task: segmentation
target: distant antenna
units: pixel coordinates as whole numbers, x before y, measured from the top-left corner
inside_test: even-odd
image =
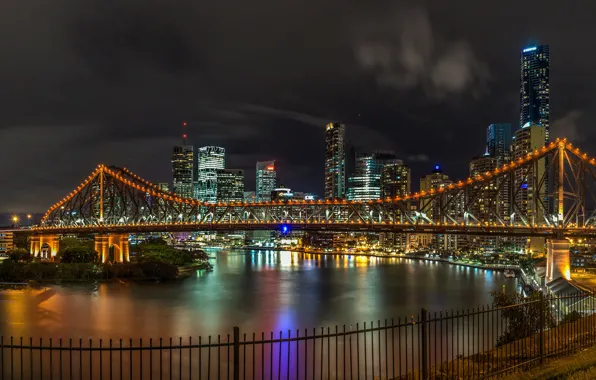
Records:
[[[183,144],[186,145],[187,139],[187,135],[186,131],[187,123],[188,122],[184,121],[182,123],[182,128],[183,132],[182,136],[183,140]]]

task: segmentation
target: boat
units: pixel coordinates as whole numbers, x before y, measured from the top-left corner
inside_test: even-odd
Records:
[[[515,278],[516,276],[515,272],[511,270],[508,269],[504,271],[504,276],[507,278]]]

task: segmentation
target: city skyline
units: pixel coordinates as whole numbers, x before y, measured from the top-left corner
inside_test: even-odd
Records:
[[[124,1],[122,9],[102,10],[77,6],[63,16],[97,10],[96,24],[57,22],[46,12],[40,12],[28,22],[30,38],[19,42],[19,34],[6,30],[23,49],[5,51],[12,61],[3,68],[3,110],[0,125],[2,141],[12,141],[3,147],[0,160],[14,163],[3,167],[2,178],[11,178],[14,185],[0,189],[0,210],[11,212],[44,210],[50,202],[80,180],[77,175],[101,163],[125,166],[155,182],[169,180],[171,147],[179,142],[179,122],[187,119],[189,140],[199,146],[223,146],[230,154],[228,166],[246,171],[246,184],[254,183],[254,161],[275,159],[283,169],[283,182],[289,187],[322,195],[321,166],[324,149],[319,137],[325,123],[334,120],[349,126],[348,138],[368,150],[392,150],[412,168],[413,182],[438,162],[452,178],[466,178],[468,160],[484,151],[475,144],[484,140],[484,128],[492,123],[519,123],[520,53],[524,48],[549,44],[553,57],[549,90],[557,93],[549,120],[554,138],[563,127],[569,139],[592,153],[592,132],[589,122],[593,117],[590,94],[595,84],[590,74],[593,51],[581,48],[577,35],[585,32],[576,13],[559,12],[541,3],[545,16],[567,26],[554,34],[541,19],[520,18],[534,9],[530,4],[463,8],[483,15],[484,24],[438,4],[409,7],[393,4],[382,10],[379,4],[358,4],[350,15],[339,11],[337,21],[349,28],[346,33],[329,30],[306,14],[313,27],[300,37],[305,43],[272,56],[276,42],[261,27],[241,35],[227,23],[200,23],[205,30],[192,30],[195,16],[191,8],[174,18],[181,9],[166,11],[166,18],[152,5],[141,16],[132,11],[134,2]],[[166,42],[173,50],[157,50],[138,44],[139,38],[125,38],[131,32]],[[495,37],[479,38],[491,29],[490,24],[507,17],[512,26]],[[235,38],[218,40],[216,52],[200,41],[220,31]],[[244,37],[241,49],[248,49],[250,59],[238,60],[236,38]],[[419,65],[404,66],[401,58],[407,53],[420,58]],[[276,19],[290,35],[295,25],[282,15]],[[44,50],[45,66],[33,65],[32,54]],[[30,12],[15,5],[15,19]],[[140,27],[120,30],[111,26],[130,24]],[[156,18],[162,19],[163,28],[154,28]],[[124,47],[113,43],[116,39],[128,41]]]

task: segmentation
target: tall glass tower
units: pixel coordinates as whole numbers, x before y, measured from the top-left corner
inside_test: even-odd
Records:
[[[260,161],[256,163],[256,201],[271,201],[271,192],[274,191],[277,186],[276,178],[275,161]]]
[[[173,183],[173,192],[185,198],[193,198],[194,168],[194,146],[186,144],[186,135],[184,135],[183,145],[174,146],[173,150],[172,161]]]
[[[548,45],[538,45],[524,48],[521,53],[520,88],[520,128],[526,125],[535,124],[545,129],[545,143],[549,142],[550,112],[550,49]]]
[[[345,198],[346,194],[346,173],[345,140],[345,125],[337,123],[328,123],[325,128],[325,199]]]
[[[198,167],[198,175],[197,194],[196,198],[202,201],[209,202],[217,202],[217,170],[225,168],[225,148],[214,146],[206,146],[198,149],[197,157]]]

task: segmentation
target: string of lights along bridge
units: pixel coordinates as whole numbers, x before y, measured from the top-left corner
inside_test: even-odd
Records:
[[[69,194],[50,208],[43,217],[41,224],[32,228],[35,235],[31,242],[31,253],[52,256],[57,253],[61,234],[95,233],[96,249],[105,261],[107,247],[116,247],[116,261],[128,259],[128,234],[145,232],[266,230],[271,229],[287,232],[294,230],[327,231],[359,231],[440,234],[539,236],[550,238],[596,236],[594,212],[596,201],[593,190],[596,183],[596,161],[564,139],[558,139],[545,146],[498,168],[435,190],[423,191],[399,197],[367,201],[349,201],[341,199],[309,201],[303,200],[211,203],[183,197],[163,190],[126,169],[99,165],[88,178]],[[520,172],[522,176],[534,177],[534,184],[524,186],[514,183]],[[501,209],[503,196],[507,196],[509,208],[505,214]],[[547,177],[553,180],[552,192],[545,192]],[[517,203],[519,191],[525,192],[524,204]],[[542,178],[532,175],[533,171],[542,173]],[[533,204],[528,208],[528,198]]]

